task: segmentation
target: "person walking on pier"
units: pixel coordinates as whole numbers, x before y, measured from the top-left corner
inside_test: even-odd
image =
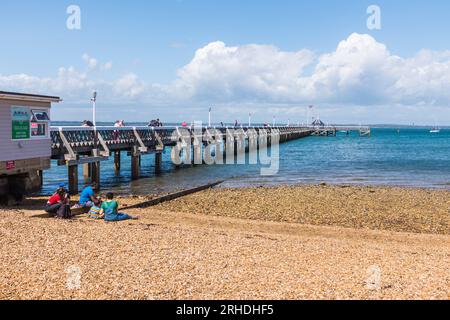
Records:
[[[115,125],[114,123],[114,127],[125,127],[125,120],[116,120]]]
[[[155,120],[151,120],[148,125],[150,127],[163,127],[163,125],[159,118]]]
[[[155,119],[151,120],[148,124],[148,127],[158,127],[158,123],[157,120],[153,120]]]
[[[84,120],[82,124],[82,127],[94,127],[94,125],[91,121],[87,120]]]
[[[125,121],[123,120],[117,120],[114,125],[115,128],[121,128],[125,127]],[[114,130],[113,133],[113,137],[115,141],[118,141],[120,136],[120,134],[119,130]]]

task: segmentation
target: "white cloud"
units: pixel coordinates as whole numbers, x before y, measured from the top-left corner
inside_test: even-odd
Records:
[[[108,78],[105,73],[112,68],[112,62],[102,63],[87,54],[81,56],[88,68],[80,71],[73,67],[62,68],[52,77],[38,77],[26,74],[0,75],[0,87],[4,90],[10,90],[61,95],[67,102],[84,101],[93,89],[97,89],[104,103],[140,102],[149,105],[171,105],[175,108],[186,104],[192,106],[205,104],[222,105],[225,110],[239,110],[239,106],[248,106],[253,112],[259,105],[262,113],[269,106],[285,110],[290,113],[301,113],[303,108],[297,108],[311,103],[328,106],[334,110],[348,106],[373,107],[396,105],[425,107],[432,106],[448,108],[450,99],[450,51],[436,52],[424,49],[412,57],[400,57],[390,53],[387,47],[369,35],[353,34],[340,42],[335,50],[329,53],[317,54],[307,49],[291,52],[281,50],[275,46],[254,44],[239,46],[228,46],[222,42],[213,42],[197,50],[192,60],[178,71],[176,80],[167,85],[147,83],[136,74],[127,72],[115,79]]]
[[[76,102],[83,101],[90,95],[92,91],[100,88],[110,93],[112,85],[109,81],[102,79],[102,73],[97,73],[96,70],[107,71],[112,68],[112,62],[108,62],[104,64],[100,64],[97,59],[91,57],[87,54],[83,54],[82,59],[86,64],[88,68],[84,71],[80,71],[73,66],[67,67],[60,67],[54,77],[39,77],[25,74],[5,75],[0,75],[0,89],[5,90],[55,95],[59,95],[67,101]]]
[[[84,91],[92,85],[93,85],[93,81],[89,79],[86,73],[79,72],[73,67],[66,68],[60,67],[55,77],[37,77],[24,74],[5,76],[0,75],[0,87],[5,90],[24,92],[54,94],[59,94],[69,98],[77,98],[80,93]]]
[[[391,54],[385,45],[378,42],[369,35],[353,34],[340,43],[335,51],[317,56],[307,50],[295,52],[284,52],[272,46],[251,45],[239,47],[228,47],[220,42],[212,43],[197,51],[192,61],[180,70],[176,86],[192,99],[205,99],[213,101],[242,102],[315,103],[364,105],[397,103],[409,105],[424,104],[444,104],[450,102],[450,76],[450,53],[423,51],[411,58],[402,58]],[[305,70],[313,69],[307,75]]]
[[[192,98],[207,99],[212,101],[249,100],[281,100],[295,96],[297,87],[295,82],[302,74],[305,67],[312,63],[314,54],[306,49],[296,52],[283,52],[273,46],[263,45],[248,45],[240,47],[228,47],[222,42],[214,42],[198,50],[190,63],[178,71],[179,78],[175,85],[178,91],[188,95]]]
[[[86,64],[88,68],[88,70],[94,70],[99,69],[102,71],[106,71],[111,70],[113,65],[111,61],[102,64],[95,58],[92,57],[88,54],[86,53],[82,55],[82,59]]]
[[[319,100],[327,102],[334,102],[338,103],[342,102],[360,104],[371,104],[375,102],[390,100],[386,94],[386,90],[393,85],[395,78],[395,68],[401,64],[401,59],[390,54],[385,45],[377,42],[369,35],[352,34],[347,40],[341,42],[333,53],[320,55],[313,74],[310,76],[299,80],[300,88],[306,88],[303,98],[309,100]]]
[[[108,62],[102,65],[101,66],[101,70],[111,70],[113,65],[112,62]]]
[[[83,54],[82,58],[87,65],[89,69],[95,69],[98,65],[98,60],[89,56],[90,55],[86,54],[87,53]]]
[[[122,95],[126,97],[132,98],[136,97],[141,94],[146,90],[146,85],[140,81],[137,75],[133,73],[128,73],[123,76],[116,81],[114,85],[114,91],[118,96]]]

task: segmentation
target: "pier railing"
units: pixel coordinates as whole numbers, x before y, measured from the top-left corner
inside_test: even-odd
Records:
[[[130,149],[134,146],[138,146],[143,152],[145,148],[155,150],[162,145],[171,145],[171,137],[175,128],[123,127],[51,127],[52,157],[59,158],[63,155],[73,156],[72,152],[81,155],[89,155],[93,150],[102,149],[105,156],[108,151],[116,151]]]

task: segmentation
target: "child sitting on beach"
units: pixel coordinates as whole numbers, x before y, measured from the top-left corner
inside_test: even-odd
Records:
[[[118,213],[119,204],[118,202],[114,200],[114,194],[109,192],[106,196],[106,201],[103,202],[101,206],[100,215],[104,217],[105,221],[110,222],[122,221],[132,219],[136,219],[126,214],[124,214]]]
[[[101,212],[101,208],[99,206],[93,205],[95,206],[91,207],[88,213],[88,217],[92,219],[102,219],[104,218],[102,214],[99,212]]]

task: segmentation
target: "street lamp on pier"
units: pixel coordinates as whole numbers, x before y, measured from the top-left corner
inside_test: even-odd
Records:
[[[93,91],[92,97],[91,99],[93,106],[93,125],[96,126],[96,105],[97,95],[97,91]]]

